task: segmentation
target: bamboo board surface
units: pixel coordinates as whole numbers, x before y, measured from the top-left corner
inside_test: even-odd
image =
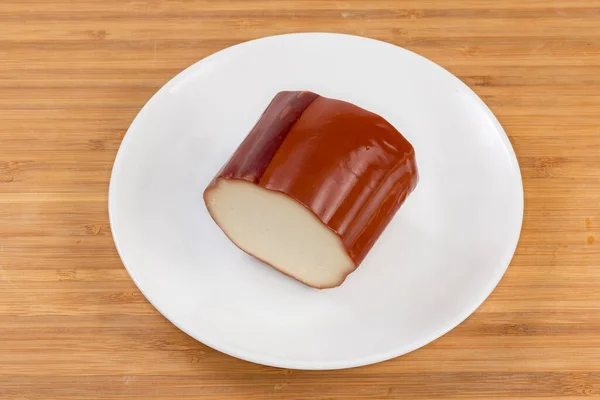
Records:
[[[596,0],[363,0],[229,0],[1,0],[0,5],[0,399],[8,399],[378,399],[580,399],[600,396],[600,2]],[[486,101],[505,128],[517,152],[524,180],[526,207],[522,237],[511,267],[494,293],[467,321],[439,340],[404,357],[368,367],[342,371],[319,372],[282,370],[250,364],[218,353],[186,336],[162,317],[141,295],[123,268],[112,241],[107,212],[107,189],[113,160],[128,125],[150,96],[176,73],[205,56],[233,44],[267,35],[305,31],[333,31],[367,36],[397,44],[432,59],[459,77]]]

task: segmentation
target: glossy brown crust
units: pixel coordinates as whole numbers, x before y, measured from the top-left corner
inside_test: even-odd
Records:
[[[253,128],[217,176],[226,179],[241,179],[257,184],[291,129],[305,110],[318,96],[311,92],[281,92],[276,95]]]
[[[241,179],[287,195],[298,201],[311,211],[327,226],[339,235],[349,256],[358,267],[406,198],[415,189],[418,179],[414,148],[398,131],[382,117],[346,102],[322,97],[310,92],[281,92],[275,97],[257,124],[207,190],[216,185],[216,179]]]

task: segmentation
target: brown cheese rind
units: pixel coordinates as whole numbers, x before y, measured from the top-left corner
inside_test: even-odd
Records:
[[[281,92],[276,95],[253,128],[217,176],[217,178],[232,179],[242,179],[252,183],[258,183],[263,174],[291,129],[305,110],[319,95],[309,92]]]

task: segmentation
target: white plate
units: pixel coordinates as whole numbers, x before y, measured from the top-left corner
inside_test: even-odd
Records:
[[[119,253],[133,280],[152,304],[175,325],[201,342],[230,355],[262,364],[299,369],[330,369],[358,366],[378,362],[412,351],[443,335],[470,315],[488,296],[505,272],[517,244],[523,216],[523,189],[517,160],[506,134],[486,105],[464,84],[441,67],[407,50],[379,41],[344,35],[315,33],[269,37],[228,48],[197,63],[174,78],[149,101],[132,124],[120,148],[112,173],[109,203],[111,225]],[[339,288],[320,291],[304,286],[247,256],[229,242],[207,213],[201,196],[205,187],[243,139],[274,95],[280,90],[310,90],[329,97],[345,100],[382,115],[400,130],[415,147],[421,181],[358,270]]]

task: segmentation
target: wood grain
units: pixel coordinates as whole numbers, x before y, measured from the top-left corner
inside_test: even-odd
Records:
[[[331,0],[229,0],[1,0],[0,9],[0,399],[392,399],[580,399],[600,396],[600,3],[596,0]],[[495,292],[471,318],[436,342],[404,357],[368,367],[334,372],[291,371],[253,365],[215,352],[178,331],[150,306],[128,277],[113,246],[107,213],[107,188],[113,159],[128,125],[148,98],[177,72],[221,48],[261,36],[300,31],[332,31],[358,34],[391,42],[427,56],[460,77],[488,103],[508,132],[521,164],[525,186],[526,208],[522,239],[510,269]]]

